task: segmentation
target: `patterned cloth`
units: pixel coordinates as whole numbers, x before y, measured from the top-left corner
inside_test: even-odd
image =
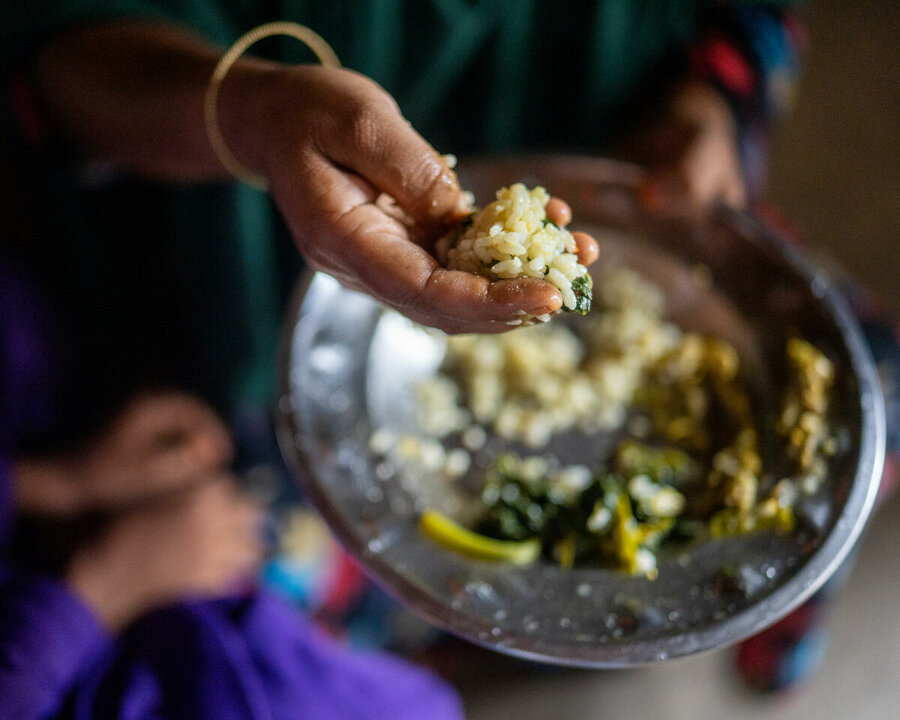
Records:
[[[763,195],[768,164],[769,137],[772,126],[785,115],[792,105],[796,86],[808,41],[805,28],[796,16],[788,11],[776,11],[764,5],[740,4],[730,5],[714,4],[706,6],[699,35],[689,52],[692,76],[713,83],[730,102],[737,120],[744,175],[751,198],[759,200]]]

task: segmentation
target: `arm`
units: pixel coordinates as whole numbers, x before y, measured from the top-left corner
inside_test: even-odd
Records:
[[[431,251],[434,240],[466,210],[455,174],[403,118],[392,98],[373,82],[351,71],[317,66],[295,66],[245,59],[236,63],[219,89],[219,119],[227,144],[243,165],[267,178],[272,195],[308,264],[331,273],[349,287],[364,291],[415,320],[451,331],[501,332],[524,311],[532,315],[556,311],[561,305],[560,294],[541,280],[487,282],[485,278],[440,268]],[[116,162],[149,177],[194,181],[225,176],[207,141],[201,110],[204,91],[220,50],[176,27],[154,22],[119,22],[62,33],[40,47],[33,61],[34,88],[51,129],[86,153]],[[384,193],[397,201],[393,209],[378,200]]]
[[[201,118],[192,103],[212,69],[214,61],[212,52],[203,53],[187,35],[148,24],[134,25],[129,32],[117,32],[109,25],[90,30],[66,33],[41,47],[33,64],[31,79],[47,131],[53,136],[62,137],[86,155],[113,160],[122,165],[161,179],[211,179],[224,175],[203,138]],[[167,58],[171,53],[180,59],[176,63]],[[135,52],[129,52],[128,46],[133,43]]]
[[[39,48],[30,74],[49,134],[63,138],[86,155],[108,160],[151,178],[180,181],[227,179],[206,137],[202,113],[202,97],[221,51],[178,26],[146,21],[101,24],[60,34]],[[243,145],[253,140],[252,133],[238,142],[236,127],[258,123],[257,84],[274,65],[244,58],[235,65],[223,84],[219,105],[221,121],[241,157],[257,152]]]

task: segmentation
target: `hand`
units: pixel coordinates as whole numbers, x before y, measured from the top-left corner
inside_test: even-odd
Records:
[[[69,514],[126,505],[205,479],[224,468],[231,458],[232,444],[227,430],[211,409],[199,400],[186,394],[166,393],[138,397],[125,408],[99,438],[83,451],[58,459],[18,462],[14,470],[14,480],[17,490],[17,503],[20,509],[41,514]]]
[[[534,316],[559,310],[562,296],[553,286],[539,279],[521,279],[492,282],[482,276],[440,268],[432,252],[434,241],[467,212],[457,178],[437,153],[409,125],[390,96],[370,80],[347,70],[315,66],[305,66],[289,69],[262,69],[253,83],[239,73],[230,85],[227,77],[220,94],[220,117],[227,142],[241,161],[268,177],[270,190],[308,264],[329,273],[346,286],[365,292],[416,321],[452,332],[498,332],[510,329],[507,323],[520,317],[520,310]],[[249,106],[260,108],[255,114],[247,109],[247,97],[257,98]]]
[[[524,312],[537,316],[561,307],[560,292],[540,279],[491,282],[482,277],[439,268],[433,256],[433,242],[466,211],[456,177],[436,153],[404,120],[393,100],[373,82],[351,71],[319,66],[289,66],[244,56],[231,68],[218,89],[217,116],[227,145],[243,166],[266,177],[275,200],[309,265],[329,272],[346,285],[364,291],[417,320],[452,331],[503,331]],[[211,146],[203,120],[202,101],[221,51],[172,23],[122,20],[55,34],[40,46],[33,63],[36,90],[53,132],[88,156],[111,161],[132,172],[167,181],[205,181],[222,178],[225,171]],[[140,92],[124,92],[122,88],[140,88]]]
[[[211,595],[226,591],[254,570],[262,558],[261,510],[241,496],[233,479],[225,474],[213,479],[117,515],[97,540],[76,554],[69,564],[65,580],[74,593],[91,607],[109,628],[118,630],[151,608],[188,596]]]
[[[575,241],[580,265],[590,266],[599,258],[599,248],[594,238],[585,232],[573,231],[572,235]],[[546,207],[547,218],[560,227],[565,227],[572,221],[572,212],[570,206],[560,198],[552,197]]]
[[[632,155],[649,169],[641,191],[641,198],[650,209],[673,214],[700,213],[720,202],[739,209],[746,204],[746,193],[737,141],[737,133],[731,109],[725,99],[712,86],[697,82],[689,82],[682,86],[672,98],[666,116],[650,128],[645,129],[630,140]]]

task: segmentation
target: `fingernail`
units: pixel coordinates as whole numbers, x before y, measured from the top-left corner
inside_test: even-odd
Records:
[[[467,215],[472,212],[474,205],[474,194],[469,191],[461,191],[458,198],[455,210],[456,214],[463,216]]]
[[[530,316],[537,317],[556,312],[562,307],[562,295],[555,287],[552,293],[541,303],[532,305],[531,307],[526,307],[526,311]]]

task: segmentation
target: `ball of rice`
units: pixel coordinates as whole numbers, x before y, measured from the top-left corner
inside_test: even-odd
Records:
[[[447,268],[477,273],[495,280],[531,277],[546,280],[561,292],[564,310],[585,314],[590,310],[592,283],[587,268],[578,262],[575,240],[570,232],[549,220],[546,215],[546,206],[550,199],[549,193],[541,186],[530,190],[523,184],[517,183],[497,191],[496,200],[484,208],[474,212],[444,239]]]

